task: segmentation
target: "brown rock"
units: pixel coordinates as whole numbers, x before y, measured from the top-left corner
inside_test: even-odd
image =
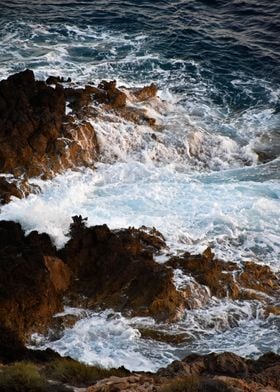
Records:
[[[132,92],[138,101],[143,101],[152,98],[156,96],[158,90],[156,85],[153,82],[150,86],[146,86],[142,88],[138,89]]]
[[[66,81],[63,77],[57,76],[49,76],[46,81],[46,84],[50,85],[53,84],[55,85],[59,83],[69,83],[71,82],[71,78],[67,78],[67,79]]]
[[[65,79],[57,77],[48,78],[48,82],[56,85],[54,89],[42,81],[35,81],[33,71],[27,70],[0,82],[0,172],[12,174],[16,177],[24,176],[28,178],[35,176],[51,177],[58,172],[68,168],[83,165],[87,166],[92,164],[98,152],[98,147],[95,132],[91,124],[85,121],[75,122],[76,116],[68,124],[65,109],[67,91],[71,91],[72,95],[75,93],[84,104],[88,104],[90,100],[89,94],[85,94],[83,89],[64,89],[60,83]],[[0,196],[3,202],[9,201],[10,195],[23,196],[22,189],[18,187],[17,181],[10,185],[1,178],[0,189]]]
[[[159,320],[174,319],[178,317],[178,309],[183,308],[186,300],[183,294],[177,291],[173,283],[173,270],[157,263],[153,260],[153,256],[164,244],[162,237],[132,228],[116,231],[110,231],[106,225],[86,228],[77,217],[71,227],[71,238],[59,255],[68,265],[78,279],[73,290],[89,299],[86,305],[93,307],[111,308],[123,311],[130,311],[134,314],[145,315],[152,315]]]
[[[243,269],[237,278],[238,283],[243,287],[253,289],[267,294],[273,296],[278,292],[279,293],[280,286],[279,285],[279,279],[271,269],[267,266],[261,265],[251,262],[247,262],[243,264]]]
[[[4,204],[10,201],[11,196],[14,196],[20,198],[22,195],[22,193],[15,183],[9,181],[3,177],[0,177],[0,203],[3,204]]]
[[[253,369],[251,377],[254,381],[263,385],[275,388],[280,389],[280,356],[272,353],[264,355],[254,362],[249,365],[253,367]]]
[[[64,291],[66,291],[69,286],[71,278],[71,273],[69,267],[61,260],[56,257],[48,256],[44,256],[44,261],[50,275],[50,279],[54,287],[57,292]]]
[[[128,377],[112,377],[99,381],[95,385],[91,386],[87,389],[87,392],[120,392],[124,391],[129,392],[150,392],[155,391],[154,386],[154,381],[152,378],[143,376],[137,376],[133,375]]]
[[[248,373],[248,367],[245,361],[241,358],[233,353],[229,353],[225,352],[220,354],[210,354],[209,356],[205,357],[207,370],[210,373],[219,374],[223,374],[229,376],[233,376],[246,377]]]
[[[107,99],[107,103],[113,108],[121,108],[125,106],[126,104],[126,100],[127,98],[125,93],[120,90],[116,87],[116,81],[112,81],[108,82],[107,81],[103,81],[99,84],[98,88],[105,91]]]
[[[191,337],[187,333],[173,334],[169,333],[165,331],[161,331],[156,329],[140,327],[138,329],[141,334],[141,338],[146,339],[150,339],[168,343],[168,344],[172,344],[177,345],[182,343],[186,343]]]
[[[174,268],[181,268],[185,273],[190,274],[201,284],[209,287],[211,294],[221,298],[229,295],[233,298],[238,298],[239,294],[239,289],[231,272],[234,267],[238,269],[237,265],[233,265],[233,263],[225,263],[219,260],[213,259],[213,254],[208,249],[201,255],[191,255],[187,253],[181,258],[177,257],[171,258],[168,264]]]
[[[61,260],[51,258],[55,251],[48,236],[33,232],[27,237],[25,237],[20,225],[13,222],[0,221],[0,322],[2,326],[14,333],[18,340],[24,341],[31,332],[37,332],[44,329],[54,313],[58,311],[62,310],[61,297],[63,291],[69,283],[68,270]],[[47,259],[48,270],[46,266],[45,254],[49,255]]]
[[[210,248],[204,251],[202,255],[192,255],[186,252],[183,257],[174,257],[169,260],[168,264],[174,268],[182,269],[184,273],[192,275],[199,284],[208,286],[212,294],[220,298],[228,296],[234,299],[260,300],[264,302],[269,300],[268,296],[275,298],[280,292],[280,281],[279,276],[274,273],[268,266],[264,266],[251,262],[246,262],[240,265],[230,262],[224,262],[215,258]]]

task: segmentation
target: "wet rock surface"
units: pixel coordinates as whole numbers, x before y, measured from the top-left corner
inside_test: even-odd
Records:
[[[199,284],[207,286],[210,290],[211,294],[219,298],[223,298],[228,296],[234,299],[257,299],[265,302],[279,298],[280,294],[280,281],[279,274],[273,272],[268,266],[261,265],[250,261],[239,264],[231,262],[225,262],[215,258],[210,249],[208,247],[202,255],[192,255],[187,252],[181,257],[173,257],[166,263],[174,268],[179,268],[186,274],[191,274]]]
[[[44,330],[54,313],[62,309],[61,297],[66,288],[69,281],[70,273],[66,265],[60,260],[52,256],[55,252],[48,235],[40,235],[34,232],[25,237],[20,225],[13,222],[8,222],[2,221],[0,224],[0,320],[1,326],[10,330],[23,342],[30,333],[41,330]]]
[[[267,307],[267,313],[273,312],[273,303],[279,296],[279,277],[268,267],[248,262],[241,265],[216,260],[209,248],[201,255],[191,255],[187,253],[180,257],[171,257],[168,262],[161,264],[155,261],[155,257],[166,248],[164,237],[155,229],[142,228],[138,229],[132,228],[111,231],[106,225],[87,227],[86,220],[79,216],[75,216],[69,230],[69,240],[63,249],[57,251],[48,235],[32,232],[26,237],[19,223],[0,221],[0,281],[1,297],[0,320],[3,325],[18,334],[19,338],[23,340],[30,332],[42,329],[48,325],[52,315],[62,309],[62,294],[66,298],[67,304],[88,309],[112,309],[130,316],[151,316],[158,321],[162,322],[179,320],[185,309],[198,308],[206,304],[211,295],[222,298],[230,296],[234,299],[261,300]],[[154,335],[156,340],[181,341],[189,336],[168,336],[155,330],[147,330],[142,333],[148,338]],[[188,278],[183,286],[178,286],[173,278],[178,270]]]
[[[65,117],[66,100],[64,88],[59,82],[64,79],[57,78],[54,88],[42,81],[36,81],[32,70],[28,70],[11,76],[6,80],[1,80],[0,85],[0,172],[11,174],[17,179],[23,176],[27,179],[36,176],[48,178],[65,169],[82,165],[91,165],[97,154],[98,146],[94,128],[87,122],[76,123],[76,118],[72,116],[71,121]],[[23,188],[21,182],[13,183],[6,179],[6,181],[1,180],[0,187],[0,196],[3,203],[8,202],[11,195],[23,198],[31,189]]]
[[[32,332],[46,331],[55,313],[62,310],[65,298],[70,305],[82,305],[92,309],[111,308],[129,315],[151,316],[160,321],[173,321],[180,317],[180,309],[191,308],[193,304],[189,286],[177,288],[174,281],[174,271],[179,268],[190,275],[201,286],[207,285],[214,295],[222,297],[229,293],[236,298],[248,289],[263,293],[270,299],[279,291],[279,279],[269,268],[249,262],[241,266],[216,259],[209,248],[201,255],[184,254],[180,257],[172,257],[166,264],[158,264],[153,258],[166,247],[164,239],[158,231],[146,228],[136,229],[110,230],[106,225],[90,227],[86,227],[86,220],[76,215],[70,228],[68,242],[62,250],[58,251],[53,245],[48,235],[33,232],[25,236],[21,226],[14,222],[0,221],[0,360],[4,362],[27,359],[37,363],[43,363],[57,357],[50,349],[43,353],[26,349],[24,344]],[[89,387],[88,391],[163,391],[165,386],[174,383],[190,382],[190,377],[197,377],[194,390],[233,391],[266,391],[279,389],[280,357],[274,354],[267,354],[256,360],[246,360],[232,353],[223,354],[191,355],[180,361],[175,361],[164,369],[160,369],[155,375],[139,373],[124,377],[115,377],[102,380]],[[185,341],[187,336],[172,337],[147,329],[145,339],[153,338],[175,344]],[[70,326],[75,319],[63,323]]]
[[[11,196],[23,197],[33,190],[27,183],[28,178],[39,176],[44,179],[50,178],[61,171],[79,166],[92,166],[98,158],[99,148],[96,132],[92,123],[96,117],[103,117],[106,113],[111,112],[121,118],[125,118],[135,123],[146,123],[151,126],[155,126],[155,120],[148,117],[143,109],[127,106],[127,94],[117,87],[115,81],[102,81],[98,86],[88,85],[83,88],[77,86],[68,79],[58,76],[50,76],[46,82],[35,80],[33,71],[27,70],[11,76],[6,80],[0,81],[0,172],[10,174],[11,178],[0,178],[0,200],[2,204],[8,202]],[[154,84],[131,92],[131,97],[137,101],[143,101],[155,96],[157,90]]]
[[[185,307],[185,299],[182,293],[177,291],[173,282],[173,270],[154,261],[153,254],[165,245],[162,237],[132,228],[116,231],[110,231],[106,225],[89,228],[74,222],[71,229],[72,237],[61,252],[60,256],[75,274],[78,279],[73,285],[72,290],[78,294],[78,299],[85,295],[87,299],[85,306],[91,308],[109,308],[137,315],[147,316],[151,315],[160,320],[173,320],[177,318],[179,308]]]

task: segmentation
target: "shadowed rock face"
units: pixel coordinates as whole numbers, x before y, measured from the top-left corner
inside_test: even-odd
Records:
[[[47,235],[40,235],[34,232],[27,237],[25,237],[20,225],[13,222],[8,222],[2,221],[0,224],[0,325],[12,331],[22,342],[32,332],[44,330],[54,313],[62,309],[61,297],[63,292],[68,285],[70,280],[70,272],[67,266],[60,260],[54,257],[55,251]]]
[[[176,321],[185,309],[192,309],[207,303],[210,290],[213,295],[222,298],[229,295],[237,299],[256,299],[259,295],[261,300],[271,306],[273,300],[279,293],[279,278],[269,268],[251,263],[245,263],[241,266],[215,259],[209,248],[201,255],[191,255],[187,253],[181,257],[172,257],[166,264],[158,264],[153,257],[166,246],[163,236],[153,228],[110,230],[106,225],[90,227],[86,227],[85,222],[81,217],[74,217],[74,221],[70,227],[69,240],[63,249],[58,251],[54,248],[48,235],[34,232],[25,237],[20,225],[13,222],[0,221],[0,321],[5,327],[15,331],[22,340],[31,332],[45,329],[53,314],[62,308],[61,298],[63,294],[67,296],[69,304],[73,306],[81,305],[93,309],[100,308],[104,309],[109,308],[131,315],[154,317],[158,321]],[[177,288],[174,281],[174,269],[180,269],[192,279],[185,287]],[[193,300],[198,294],[201,296],[200,303]]]
[[[88,297],[87,307],[93,307],[111,308],[122,311],[127,311],[139,315],[151,315],[160,320],[176,319],[179,308],[184,306],[185,300],[183,294],[177,291],[173,283],[173,270],[154,261],[153,254],[165,245],[163,238],[155,233],[151,234],[141,230],[131,229],[116,231],[110,231],[106,225],[88,228],[75,222],[72,226],[71,233],[72,237],[59,256],[63,259],[78,278],[73,285],[73,292]]]
[[[63,89],[59,85],[54,89],[48,86],[44,82],[38,81],[36,82],[32,71],[28,70],[11,76],[6,80],[0,81],[0,130],[1,134],[0,157],[0,168],[1,172],[6,172],[15,174],[23,172],[30,176],[41,174],[40,163],[46,153],[52,148],[52,144],[61,134],[62,123],[65,110],[65,99]]]
[[[12,174],[18,181],[11,184],[8,180],[0,179],[0,195],[3,203],[9,201],[10,194],[21,198],[29,189],[23,187],[22,181],[19,177],[29,178],[35,176],[41,176],[48,178],[65,169],[82,165],[87,166],[92,164],[98,152],[98,146],[95,132],[91,124],[86,121],[77,121],[75,115],[67,119],[65,115],[66,100],[64,88],[58,82],[54,88],[41,81],[35,81],[33,71],[27,70],[0,82],[0,173]]]
[[[98,157],[99,149],[96,133],[89,119],[93,120],[97,117],[102,117],[109,111],[119,116],[135,123],[145,123],[151,126],[155,126],[155,120],[147,116],[144,110],[127,106],[127,94],[117,87],[115,81],[102,81],[98,86],[88,85],[83,88],[77,88],[73,83],[66,88],[64,83],[71,83],[70,79],[66,80],[58,76],[50,76],[46,82],[35,80],[34,74],[30,69],[11,76],[6,80],[0,81],[0,173],[10,174],[14,176],[13,181],[0,177],[0,202],[5,203],[9,201],[11,196],[22,197],[34,190],[26,183],[30,177],[39,176],[45,179],[50,178],[66,169],[81,166],[92,166]],[[141,101],[155,97],[157,90],[156,85],[152,85],[129,92],[131,99],[135,101]],[[72,110],[70,114],[66,115],[66,104]]]
[[[181,257],[173,257],[165,264],[155,263],[154,256],[166,246],[163,236],[153,228],[110,230],[106,225],[90,227],[86,227],[84,218],[75,216],[70,229],[68,242],[60,252],[53,246],[48,235],[32,232],[26,237],[19,223],[0,221],[0,360],[5,362],[26,359],[41,363],[57,357],[51,350],[45,353],[28,351],[23,344],[32,332],[45,331],[50,324],[52,315],[62,309],[62,296],[66,297],[69,304],[74,306],[78,304],[94,308],[110,308],[134,315],[149,315],[161,321],[177,320],[178,310],[193,307],[190,289],[176,289],[173,279],[174,269],[178,268],[196,279],[198,285],[207,284],[216,295],[223,296],[227,294],[233,281],[231,277],[235,275],[237,287],[235,297],[242,296],[242,290],[250,288],[270,295],[279,289],[279,279],[266,267],[245,263],[240,269],[236,264],[215,260],[210,248],[201,255],[186,254]],[[274,354],[266,354],[256,361],[244,359],[230,353],[202,355],[190,355],[183,360],[174,362],[154,375],[104,380],[91,387],[90,391],[114,390],[119,385],[123,385],[123,390],[132,391],[145,386],[146,390],[158,390],[167,384],[195,377],[196,391],[236,391],[261,392],[266,387],[279,389],[280,358]],[[272,281],[266,287],[264,280]],[[222,280],[223,274],[228,277]]]
[[[257,360],[253,360],[245,359],[234,354],[225,352],[226,353],[203,355],[191,355],[180,361],[175,361],[165,368],[158,371],[157,374],[161,379],[165,378],[166,385],[172,380],[181,379],[185,377],[196,376],[198,382],[195,391],[205,390],[222,391],[230,391],[234,392],[243,391],[251,392],[278,391],[280,387],[280,379],[279,375],[280,367],[280,356],[272,353],[265,354]]]

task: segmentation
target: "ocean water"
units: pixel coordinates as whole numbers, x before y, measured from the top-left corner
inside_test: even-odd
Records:
[[[92,120],[101,146],[101,159],[94,170],[80,168],[60,175],[51,181],[32,180],[41,186],[42,192],[22,200],[15,199],[1,209],[0,218],[18,220],[27,231],[36,230],[49,233],[58,247],[63,246],[72,214],[87,216],[90,224],[107,224],[112,228],[147,225],[154,226],[164,234],[171,252],[189,251],[200,252],[208,246],[212,247],[217,256],[229,261],[251,260],[269,265],[276,271],[280,271],[280,43],[279,39],[280,5],[278,1],[236,0],[230,2],[201,0],[113,1],[28,1],[0,2],[0,72],[2,78],[27,68],[32,68],[39,79],[53,74],[70,77],[79,84],[116,79],[119,85],[127,87],[142,86],[154,82],[159,86],[158,98],[146,104],[145,108],[162,128],[157,133],[144,125],[135,125],[112,115],[109,121]],[[191,352],[231,351],[251,357],[272,350],[279,353],[280,317],[265,317],[261,302],[219,300],[212,298],[207,304],[186,313],[179,324],[158,326],[150,319],[129,319],[113,312],[89,313],[57,341],[48,341],[44,336],[38,340],[42,346],[50,346],[62,353],[90,363],[99,362],[106,366],[125,366],[137,370],[154,370]],[[139,330],[142,325],[188,335],[190,339],[178,346],[142,339]],[[177,284],[185,279],[177,275]]]

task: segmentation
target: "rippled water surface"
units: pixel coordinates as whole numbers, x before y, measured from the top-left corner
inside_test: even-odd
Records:
[[[278,271],[280,264],[280,157],[280,42],[279,38],[280,4],[277,0],[267,2],[254,0],[216,1],[199,0],[141,1],[28,1],[0,2],[0,72],[2,78],[28,67],[41,79],[53,74],[68,76],[80,84],[105,79],[116,79],[123,87],[142,86],[153,81],[158,85],[160,101],[147,104],[146,109],[162,127],[155,140],[149,128],[112,118],[110,123],[99,120],[94,123],[103,156],[95,171],[83,170],[67,173],[45,183],[35,179],[42,188],[42,193],[23,200],[15,200],[1,210],[1,218],[19,220],[27,231],[35,229],[49,232],[58,246],[63,246],[72,214],[88,216],[90,224],[106,223],[113,228],[135,225],[155,226],[163,232],[172,250],[202,251],[209,244],[220,258],[239,262],[248,259],[268,264]],[[187,312],[180,325],[173,325],[171,329],[191,333],[192,339],[188,344],[178,347],[142,341],[137,327],[152,320],[128,320],[117,314],[113,319],[106,314],[91,314],[60,340],[50,344],[57,350],[88,362],[100,361],[107,366],[124,364],[132,369],[154,369],[190,352],[230,351],[253,356],[271,350],[279,352],[279,317],[265,318],[260,303],[220,301],[213,300],[206,308]]]

